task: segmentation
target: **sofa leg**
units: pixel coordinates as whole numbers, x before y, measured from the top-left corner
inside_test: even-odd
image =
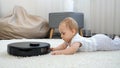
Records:
[[[49,38],[51,39],[53,35],[54,31],[54,28],[51,28],[50,30],[50,34]]]
[[[81,27],[79,31],[81,36],[83,36],[83,33]]]

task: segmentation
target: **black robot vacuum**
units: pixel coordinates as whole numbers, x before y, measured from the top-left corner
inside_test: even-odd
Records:
[[[48,54],[50,51],[50,44],[49,43],[41,42],[18,42],[14,43],[8,44],[7,49],[8,54],[16,56],[20,56],[24,57],[29,56],[35,56],[39,55]]]

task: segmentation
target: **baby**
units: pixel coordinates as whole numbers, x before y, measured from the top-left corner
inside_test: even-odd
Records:
[[[107,36],[103,34],[97,34],[89,38],[83,37],[79,35],[78,30],[78,25],[76,21],[72,18],[70,17],[68,17],[64,19],[59,25],[59,31],[61,35],[61,37],[64,41],[63,43],[58,46],[54,48],[51,48],[52,52],[50,53],[53,55],[58,55],[62,54],[67,55],[76,53],[78,51],[93,51],[108,50],[116,50],[120,49],[120,39],[117,35],[114,39],[115,40],[113,40]]]

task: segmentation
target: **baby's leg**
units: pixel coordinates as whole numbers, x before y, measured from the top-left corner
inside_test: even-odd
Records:
[[[97,46],[97,50],[116,50],[120,49],[120,45],[119,48],[116,46],[115,45],[113,42],[113,40],[107,36],[102,34],[99,34],[92,37],[95,38]]]
[[[113,44],[120,49],[120,37],[116,36],[115,37],[113,41],[112,39]]]

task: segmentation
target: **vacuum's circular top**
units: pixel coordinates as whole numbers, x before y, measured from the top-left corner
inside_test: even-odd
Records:
[[[14,43],[8,44],[7,50],[9,54],[17,56],[32,56],[39,55],[46,54],[50,52],[50,44],[49,43],[41,42],[18,42]]]

